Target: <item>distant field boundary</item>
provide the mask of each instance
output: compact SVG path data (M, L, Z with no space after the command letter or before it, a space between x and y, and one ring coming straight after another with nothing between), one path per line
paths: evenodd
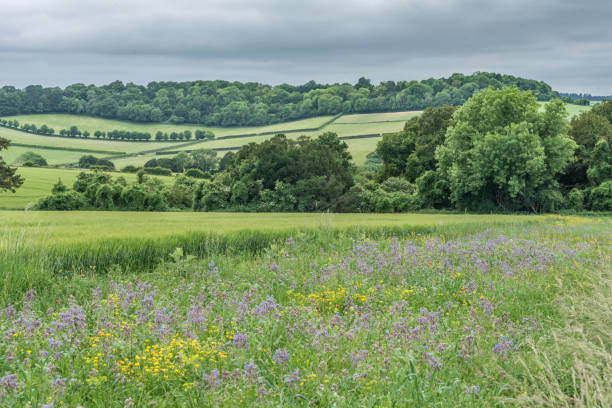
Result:
M75 152L92 153L96 153L112 155L123 155L127 153L125 152L114 151L102 150L90 149L55 146L37 145L11 142L9 146L33 148L34 149L43 149L48 150L67 151Z
M365 124L382 123L403 122L410 120L410 117L409 119L393 120L386 120L374 121L354 122L334 122L335 125L356 125Z
M135 140L113 139L90 137L87 138L81 137L63 136L58 134L41 134L23 129L0 124L0 126L12 130L39 136L48 137L53 137L71 139L83 139L88 140L111 141L130 142L134 143L163 142L178 144L186 141L178 140L157 140L152 138L149 140ZM284 130L249 133L231 135L216 137L210 140L217 140L255 136L271 135L275 134L318 131L336 120L345 114L341 113L334 116L317 127L309 128L304 128ZM197 142L204 142L207 140L197 140ZM135 122L126 122L130 124Z
M365 134L345 136L339 137L340 140L363 139L370 138L374 138L381 137L388 134L394 134L392 133L374 133L370 134ZM157 150L153 152L157 155L168 155L177 154L182 152L189 153L195 150ZM212 148L209 150L222 151L226 151L239 150L246 145L240 146L224 147L216 148Z

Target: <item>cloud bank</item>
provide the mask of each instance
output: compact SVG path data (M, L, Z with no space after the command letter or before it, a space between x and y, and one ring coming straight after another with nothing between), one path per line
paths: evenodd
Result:
M0 83L24 86L29 84L64 85L76 82L102 84L117 79L140 83L167 80L217 79L298 84L313 79L319 82L353 82L362 75L374 81L420 79L450 75L454 72L494 71L547 81L557 90L612 94L612 31L609 26L612 15L612 3L606 0L574 1L569 0L511 1L457 0L364 0L360 1L224 0L201 1L123 0L33 0L26 2L4 2L0 7L3 22L0 26Z

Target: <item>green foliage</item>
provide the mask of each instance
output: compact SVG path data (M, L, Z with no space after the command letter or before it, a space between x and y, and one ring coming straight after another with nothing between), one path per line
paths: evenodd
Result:
M185 174L186 176L201 179L210 179L212 174L208 173L196 168L192 168L187 170L186 169Z
M481 211L506 210L553 211L564 201L555 178L572 159L575 144L567 135L566 113L560 101L548 103L544 112L539 113L536 98L529 92L523 92L514 87L497 90L490 88L477 94L455 113L452 124L447 131L445 143L437 149L436 154L441 178L448 181L452 201L457 207Z
M86 207L87 203L83 195L75 191L65 191L61 192L56 192L46 197L39 200L35 208L42 210L67 211L79 210Z
M353 183L351 157L347 150L348 146L332 133L325 133L314 139L303 137L296 141L287 139L285 135L278 135L260 144L249 144L224 162L224 171L218 174L213 184L214 188L212 192L205 194L203 208L207 210L225 208L230 204L237 205L250 205L264 211L317 211L333 209L338 206L340 197L349 190Z
M0 193L7 190L13 192L22 185L24 181L22 177L16 174L17 168L8 167L0 155ZM10 142L6 139L0 137L0 152L3 150L8 148Z
M382 181L390 177L402 176L413 182L426 171L435 169L435 149L444 142L446 130L456 109L455 107L445 106L427 108L419 117L413 118L407 122L402 132L396 134L384 135L382 140L377 144L377 152L384 162L380 170L378 178Z
M14 163L30 167L41 167L49 165L46 160L43 156L39 154L34 152L28 151L19 156Z
M375 151L371 152L366 155L366 160L364 164L364 167L371 171L377 171L382 167L383 163L383 161L379 154Z
M584 201L585 197L583 191L575 188L569 192L568 197L568 207L576 211L582 211L584 208Z
M115 167L111 161L107 159L98 158L92 155L85 155L80 158L77 166L84 169L88 169L96 166L108 169L114 169Z
M139 167L132 165L127 165L121 169L121 172L130 173L135 173L139 171L140 169Z
M592 189L590 195L590 202L592 210L599 211L612 211L612 180L609 180L602 183L598 186Z
M491 86L497 88L512 85L534 92L540 100L547 100L556 95L548 84L507 75L480 72L470 75L454 74L448 78L432 79L421 81L387 81L375 86L367 79L355 84L318 84L313 81L298 86L284 85L273 86L261 84L220 81L166 82L152 82L145 87L131 83L125 84L118 81L100 87L75 84L64 89L39 87L35 93L10 87L0 88L0 115L7 115L58 112L128 120L136 122L168 122L177 124L188 123L223 126L250 125L254 126L276 123L324 114L413 110L446 104L459 105L466 101L477 90ZM63 130L64 135L74 137L87 137L78 129ZM191 138L184 133L173 138L163 135L156 140L168 140L186 139ZM143 135L116 135L107 138L120 138L126 140L133 137L148 139ZM211 138L215 135L195 134L196 139Z
M51 191L53 194L62 193L66 192L68 189L68 187L62 182L61 177L56 184L53 187Z
M42 199L37 203L36 208L43 210L73 210L86 209L107 210L166 211L169 207L165 196L166 192L169 197L175 198L177 192L173 197L173 188L164 185L156 179L146 180L142 178L139 183L129 184L123 177L113 178L110 174L99 172L81 172L74 183L71 191L60 180L53 186L52 194ZM190 203L179 202L175 199L174 203L183 207L190 205ZM192 193L189 189L185 194L190 197ZM184 179L178 180L174 183L184 183Z
M145 166L144 171L144 173L148 174L157 175L168 176L172 174L172 170L162 167L149 167Z

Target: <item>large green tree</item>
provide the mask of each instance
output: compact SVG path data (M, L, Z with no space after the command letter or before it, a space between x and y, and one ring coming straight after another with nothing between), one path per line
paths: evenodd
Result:
M379 180L383 181L390 177L405 177L412 183L427 170L435 170L436 165L435 156L436 147L443 143L447 127L451 122L452 116L457 107L445 106L427 108L422 115L407 121L402 132L384 135L382 140L378 143L376 152L384 161L378 175Z
M8 166L0 155L0 191L9 191L14 192L22 185L24 181L22 177L16 173L17 169ZM6 139L0 137L0 151L8 148L10 142Z
M449 127L444 144L438 148L436 154L440 176L448 181L452 201L458 208L477 210L527 210L537 212L557 209L563 200L556 178L565 168L572 159L576 144L567 135L568 128L565 109L562 101L556 100L546 105L541 113L536 99L530 91L521 91L514 86L498 90L489 88L476 94L454 115L454 123Z

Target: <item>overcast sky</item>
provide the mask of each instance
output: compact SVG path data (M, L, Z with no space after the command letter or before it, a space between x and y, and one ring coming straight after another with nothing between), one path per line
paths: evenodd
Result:
M0 83L21 87L31 84L64 86L75 82L102 84L117 79L145 84L151 81L213 79L300 84L312 79L321 82L354 82L363 75L377 83L383 80L407 80L446 76L454 72L494 71L546 81L557 90L612 95L612 0L604 0L318 0L0 0Z

